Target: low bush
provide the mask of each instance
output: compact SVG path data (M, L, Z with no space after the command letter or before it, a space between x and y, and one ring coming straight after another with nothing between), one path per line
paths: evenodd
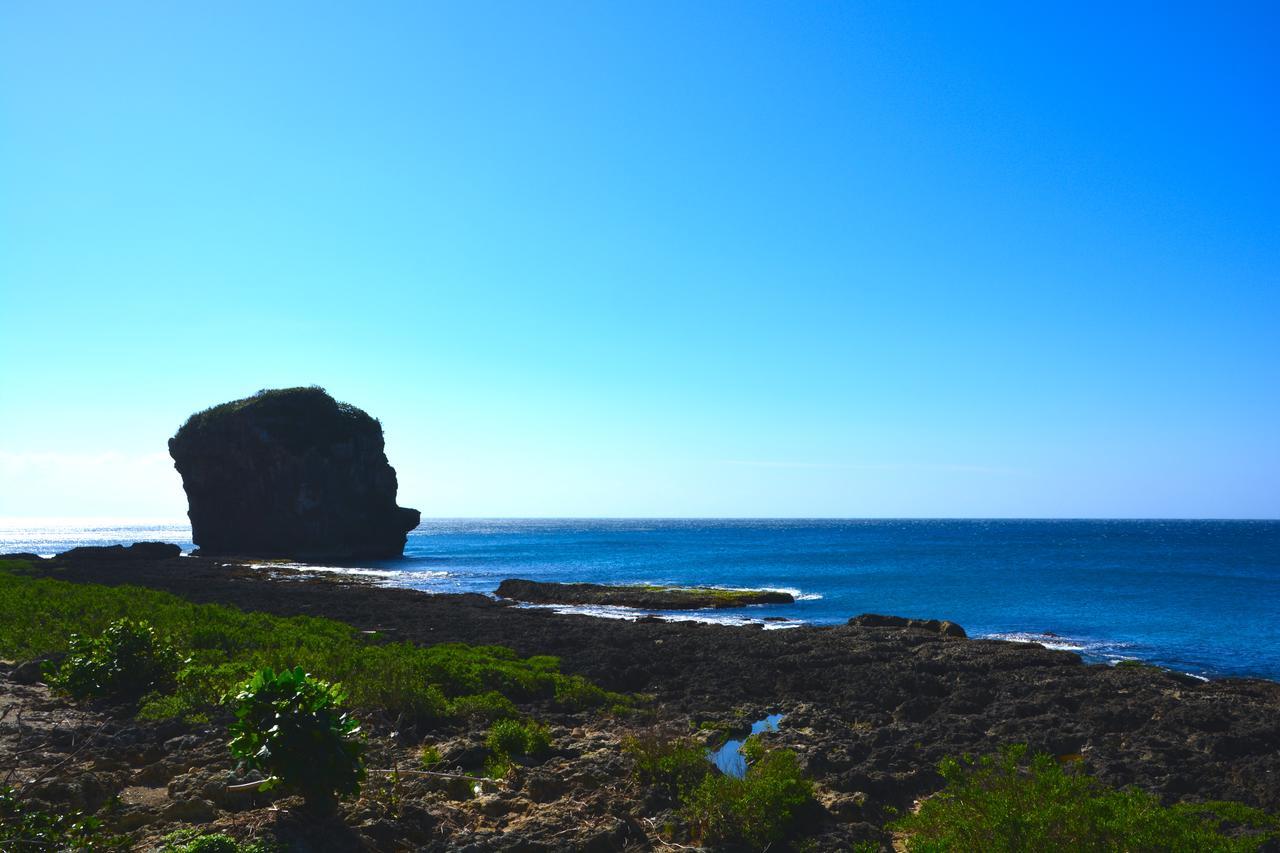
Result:
M426 770L430 770L440 764L443 759L439 750L435 745L429 744L424 744L421 748L419 754L419 762L421 767Z
M513 719L519 717L519 711L512 701L496 691L491 691L487 693L461 696L448 701L448 715L471 722L480 722L489 723L503 719Z
M146 692L170 690L175 684L181 658L166 639L162 638L149 622L125 618L110 622L100 636L92 637L72 633L68 641L69 651L60 666L51 667L47 675L50 685L65 691L75 698L104 698L122 701L137 702Z
M496 722L489 731L486 744L493 753L504 758L524 757L537 759L545 756L550 750L550 735L546 726L533 721L521 722L511 719Z
M670 799L676 800L690 791L712 772L712 767L707 759L706 750L691 738L681 737L669 738L658 732L650 732L643 735L629 737L623 740L623 751L633 759L633 779L642 786L656 787Z
M924 801L918 811L890 825L906 836L906 849L915 853L950 851L1044 851L1111 850L1138 851L1254 851L1280 836L1280 819L1238 803L1177 804L1166 808L1156 797L1135 789L1113 789L1081 771L1077 765L1064 766L1051 756L1039 754L1028 758L1025 746L1012 746L995 755L978 758L947 758L938 766L947 784L942 791Z
M812 783L803 777L795 753L786 749L766 750L761 747L754 750L755 760L748 765L745 777L741 779L717 774L707 776L686 795L682 812L692 826L698 841L712 844L731 843L742 844L755 849L764 849L786 837L793 828L798 811L812 799Z
M340 687L309 676L300 668L276 672L267 667L248 680L234 698L235 722L230 726L232 754L270 775L263 789L282 783L302 794L311 809L331 812L337 797L357 794L365 773L363 756L365 747L359 736L359 723L340 708L344 698Z

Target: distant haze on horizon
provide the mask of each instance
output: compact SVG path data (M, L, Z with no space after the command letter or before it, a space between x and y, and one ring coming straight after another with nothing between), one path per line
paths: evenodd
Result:
M1280 17L1274 4L1043 7L1021 3L906 8L898 4L329 4L10 3L0 16L0 517L185 518L186 503L165 442L191 412L265 388L317 384L382 420L403 504L431 517L1280 518Z

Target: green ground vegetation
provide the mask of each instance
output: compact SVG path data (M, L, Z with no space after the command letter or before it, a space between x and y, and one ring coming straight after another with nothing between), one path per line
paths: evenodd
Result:
M259 840L255 841L238 841L231 836L218 833L209 833L196 829L179 830L163 837L155 853L284 853L284 847L274 841Z
M1075 851L1220 851L1230 853L1257 850L1270 840L1280 839L1280 819L1238 803L1217 802L1163 806L1156 797L1135 789L1114 789L1089 776L1074 763L1064 764L1045 754L1028 756L1025 746L1011 746L997 755L978 758L947 758L939 766L947 784L941 792L925 800L916 813L904 817L890 827L905 837L906 849L912 853L966 853L973 850L994 853L1034 850L1048 853Z
M0 561L0 657L21 660L74 651L70 636L102 637L112 623L122 619L150 623L156 643L176 649L183 659L172 682L142 697L139 716L201 718L217 706L225 695L261 669L302 669L309 674L344 686L351 708L360 711L384 711L421 724L450 719L498 719L517 716L516 703L543 700L567 710L626 706L628 697L601 689L587 679L560 672L558 659L548 656L520 657L508 648L450 643L423 647L366 635L349 625L333 620L303 616L282 617L215 604L194 604L167 593L131 586L110 587L30 577L31 565L22 561ZM80 651L91 661L95 651Z
M74 811L61 810L57 814L37 808L22 800L13 788L4 785L0 790L0 850L129 850L130 843L127 837L105 833L96 818Z
M267 841L238 842L228 835L217 833L207 833L197 829L175 831L163 839L157 853L283 853L283 847L275 842Z

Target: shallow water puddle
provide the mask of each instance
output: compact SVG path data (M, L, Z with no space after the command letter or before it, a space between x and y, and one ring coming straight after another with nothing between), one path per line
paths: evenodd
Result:
M723 774L737 778L744 778L747 769L746 760L742 750L743 740L732 739L727 741L718 749L708 751L707 757ZM753 723L750 734L754 735L769 731L777 731L784 714L778 713L769 715Z

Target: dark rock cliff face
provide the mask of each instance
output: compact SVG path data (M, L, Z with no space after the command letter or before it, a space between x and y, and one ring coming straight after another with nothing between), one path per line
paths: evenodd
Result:
M336 401L319 387L261 391L252 397L226 403L193 415L168 443L188 497L194 543L206 555L281 556L305 559L384 558L401 556L408 532L420 522L419 511L396 506L397 478L385 455L381 424L362 410Z

